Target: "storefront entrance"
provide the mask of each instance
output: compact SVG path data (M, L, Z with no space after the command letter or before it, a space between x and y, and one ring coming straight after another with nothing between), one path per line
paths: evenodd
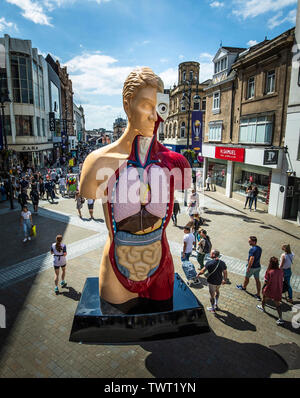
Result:
M297 217L300 217L298 214L300 211L300 178L292 177L288 177L288 184L286 192L286 196L285 213L284 218L288 219L297 220Z

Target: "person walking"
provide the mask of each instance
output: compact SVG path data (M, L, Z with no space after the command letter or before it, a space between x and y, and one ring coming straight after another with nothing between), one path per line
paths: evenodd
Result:
M55 274L54 282L55 284L55 293L58 294L59 292L58 285L59 275L59 271L61 267L62 272L60 285L62 288L66 286L68 284L65 282L66 264L67 249L65 244L62 244L62 235L57 235L56 238L56 242L52 244L51 249L51 253L53 256L53 263Z
M39 189L40 199L44 200L45 189L45 185L43 177L40 177L39 180Z
M32 204L34 209L34 213L38 213L39 195L38 191L36 186L32 186L31 189L30 193L30 197L32 201Z
M246 200L244 205L244 209L246 209L248 203L248 205L250 209L251 195L252 189L252 185L251 185L247 187L246 192Z
M193 231L195 236L194 249L196 250L197 241L198 241L199 230L201 225L202 225L203 221L200 216L199 213L195 213L193 217Z
M27 195L26 190L24 190L22 189L18 197L18 201L21 207L22 210L24 206L27 205L27 200L29 199Z
M24 234L24 238L23 240L24 244L28 239L30 242L31 238L30 235L32 224L33 226L32 215L30 211L29 211L27 206L25 204L22 209L20 220L20 224L23 228Z
M198 211L199 203L199 196L196 192L194 188L192 191L192 193L190 198L190 202L188 206L188 211L190 218L191 221L194 221L194 213L195 215Z
M291 268L295 254L292 252L289 244L287 244L282 246L283 253L281 255L280 260L280 264L279 268L283 270L284 276L284 281L287 283L288 287L288 297L289 295L288 302L289 302L293 304L293 292L290 283L292 272Z
M195 239L195 237L193 233L191 233L190 227L185 226L184 231L183 247L182 256L182 261L189 261L189 258L192 252Z
M196 248L197 254L197 260L199 264L200 268L197 269L201 270L204 266L204 262L205 254L204 250L206 242L206 240L203 235L201 235L201 231L202 231L201 229L198 233L199 239L198 238L198 243Z
M65 196L66 188L66 178L63 176L65 175L61 175L59 179L59 190L62 197Z
M90 215L90 218L93 219L94 219L93 215L94 203L95 202L94 199L87 199L87 204Z
M52 203L54 203L54 199L55 195L53 187L53 181L52 181L48 178L45 184L45 188L47 197L48 202L49 200L49 196L51 199Z
M255 207L254 211L256 211L257 203L258 190L257 186L254 186L251 191L250 196L250 202L249 207L251 212L252 210L252 206L254 202L254 207Z
M274 301L279 317L277 321L276 320L277 325L282 325L285 323L282 319L281 301L283 285L283 270L279 268L279 260L275 257L271 257L269 261L269 265L264 278L265 283L262 291L263 297L261 305L257 305L257 309L261 311L265 312L265 305L266 301L270 300Z
M257 289L257 293L253 296L259 301L261 300L260 296L261 284L259 279L259 275L261 268L260 262L262 251L261 247L257 245L257 238L254 236L250 236L248 242L251 247L249 251L247 268L245 277L243 285L237 285L236 287L240 290L246 290L248 284L251 276L253 275L255 279Z
M210 297L211 307L207 307L207 310L213 313L218 309L218 303L220 295L220 286L226 283L227 277L227 267L224 261L220 260L220 252L214 248L210 253L211 260L207 261L204 267L199 271L198 277L202 275L207 271L208 273L207 280L209 289Z
M79 215L79 217L82 218L81 209L85 200L85 199L81 197L78 190L77 189L75 194L76 208L77 208Z
M175 199L173 206L173 210L172 217L173 225L176 226L177 226L177 217L178 213L182 212L180 211L180 207L179 203L177 199Z
M206 179L206 191L210 191L210 187L212 180L210 175L208 175Z

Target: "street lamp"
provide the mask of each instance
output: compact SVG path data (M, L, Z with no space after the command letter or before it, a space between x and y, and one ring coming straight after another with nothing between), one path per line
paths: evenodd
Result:
M9 154L8 149L6 132L5 125L5 119L4 115L5 103L11 102L9 97L9 93L7 87L6 65L5 58L5 47L0 43L0 95L1 117L1 127L2 133L4 140L4 148L6 152L6 170L5 170L8 174L8 178L10 197L10 208L14 210L13 199L13 193L11 180L11 176L9 170Z
M186 148L187 146L187 152L186 156L192 168L192 160L191 155L188 151L189 151L189 147L190 125L190 117L192 101L192 85L196 83L196 93L193 97L193 103L195 104L199 104L201 99L199 95L198 94L198 81L196 77L194 78L196 79L191 78L190 80L186 81L185 82L183 93L180 103L183 107L187 108L188 114L188 120L187 141ZM187 206L187 190L185 190L184 197L184 206ZM187 92L186 89L186 84L188 87Z

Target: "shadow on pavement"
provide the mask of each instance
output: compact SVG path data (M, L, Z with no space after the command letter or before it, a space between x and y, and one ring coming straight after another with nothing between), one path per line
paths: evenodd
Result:
M218 336L213 332L210 333L176 339L141 344L142 348L150 352L150 354L145 361L145 365L149 372L155 377L190 378L194 377L207 378L218 378L222 377L233 378L269 378L273 373L280 374L285 373L288 369L287 363L272 350L260 344L254 343L239 343L229 339Z
M67 292L65 291L58 293L68 298L72 299L76 301L79 301L81 297L81 292L77 292L73 287L67 286L63 289L68 289L69 291Z
M227 326L229 326L237 330L244 331L257 331L256 326L244 319L244 318L236 316L233 314L231 312L219 309L216 313L215 316L220 321Z

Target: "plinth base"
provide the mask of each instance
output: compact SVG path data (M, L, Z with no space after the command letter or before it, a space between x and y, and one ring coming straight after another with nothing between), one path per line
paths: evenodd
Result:
M174 289L173 298L170 306L171 310L165 310L158 312L150 312L152 307L150 300L142 299L140 308L149 309L142 313L137 309L136 313L128 313L104 301L99 295L99 289L98 278L87 278L84 287L81 298L74 316L73 324L69 340L74 342L108 344L119 344L138 343L149 341L159 340L205 333L210 331L205 312L203 307L191 290L185 283L177 273L175 273Z

